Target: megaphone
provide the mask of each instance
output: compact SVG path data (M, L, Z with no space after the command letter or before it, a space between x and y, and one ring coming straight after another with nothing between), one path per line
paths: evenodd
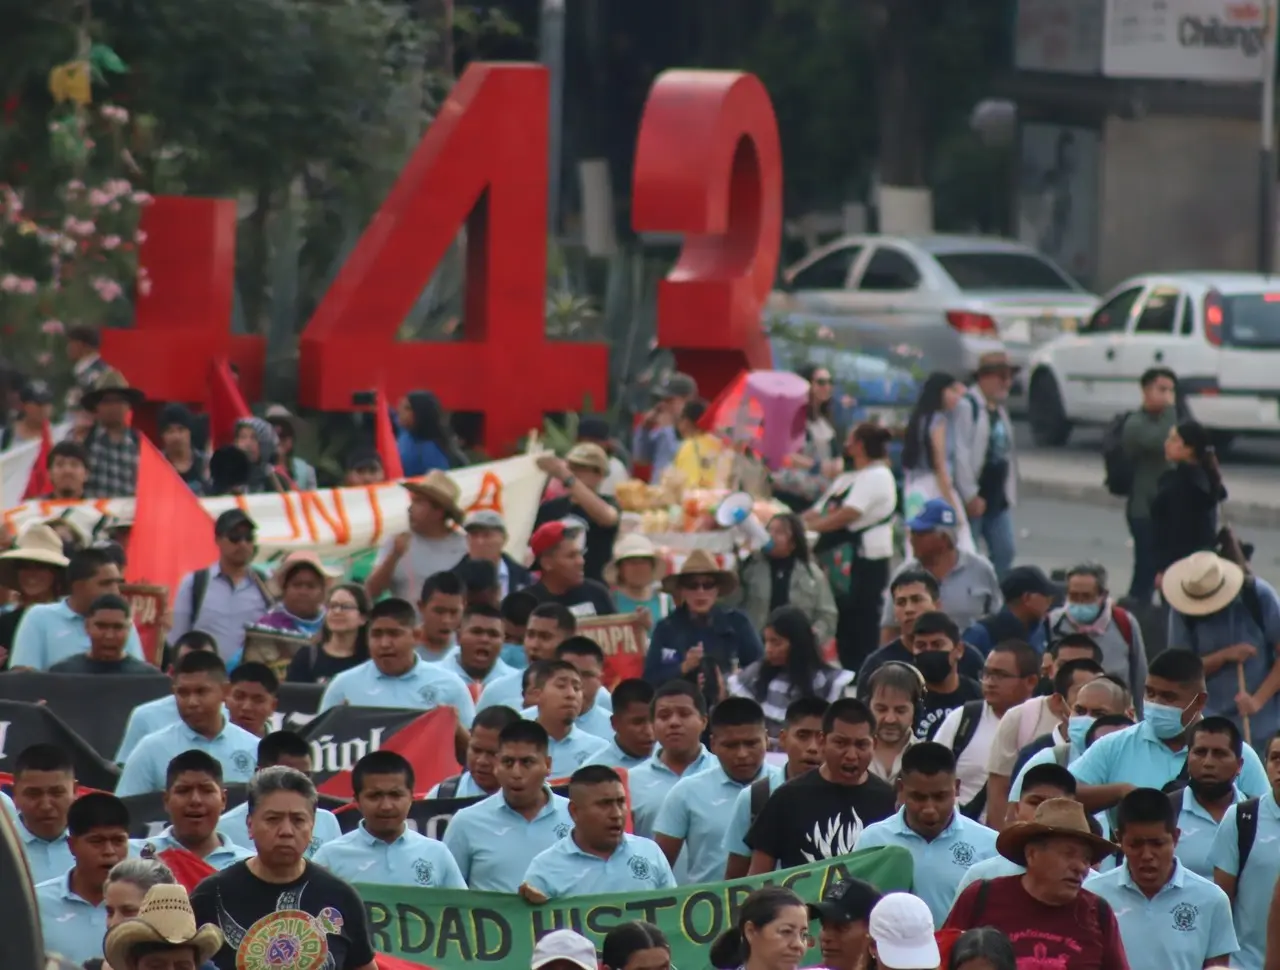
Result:
M735 531L747 547L753 550L763 550L771 541L769 534L754 513L754 498L747 492L741 491L726 496L717 508L715 514L715 520L718 526Z

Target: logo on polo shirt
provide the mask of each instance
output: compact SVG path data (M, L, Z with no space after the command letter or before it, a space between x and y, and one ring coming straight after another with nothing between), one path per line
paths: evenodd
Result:
M251 772L254 766L254 758L247 752L241 750L233 753L230 759L232 764L237 771L244 772Z
M313 837L305 854L307 858L311 858L320 847L321 845L321 840L317 837Z
M566 823L560 823L555 826L555 834L558 839L563 839L570 833L571 829Z
M419 885L426 886L431 884L434 871L433 865L428 861L424 859L418 859L413 866L413 871L415 880Z
M631 872L635 879L643 881L650 880L651 872L648 862L644 858L637 856L633 856L628 863Z
M438 704L438 693L435 686L428 684L419 689L419 696L424 703L433 705Z
M1195 930L1198 914L1198 907L1187 903L1181 903L1172 909L1173 928L1182 932L1191 932Z
M969 866L974 862L975 854L975 850L973 846L964 842L957 842L952 847L951 853L953 861L956 865L965 866Z

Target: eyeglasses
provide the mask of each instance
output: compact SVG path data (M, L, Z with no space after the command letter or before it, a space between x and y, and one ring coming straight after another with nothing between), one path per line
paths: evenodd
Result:
M253 533L232 533L223 537L228 541L235 544L251 544L255 542L255 537Z
M992 680L1001 681L1017 679L1021 679L1021 675L996 669L983 669L981 676L983 680Z
M359 606L352 604L339 602L329 604L327 608L329 612L345 613L348 612L359 612Z
M680 589L691 591L710 591L718 589L719 585L718 581L714 579L704 579L700 580L683 580L680 584Z

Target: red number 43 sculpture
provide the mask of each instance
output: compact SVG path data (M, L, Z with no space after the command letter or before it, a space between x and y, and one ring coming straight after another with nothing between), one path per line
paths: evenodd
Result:
M302 333L299 368L301 405L326 410L351 410L353 393L381 386L392 399L412 389L431 388L449 410L482 413L484 446L494 455L509 449L548 412L578 410L587 396L603 404L607 395L608 347L601 343L548 341L545 332L548 77L543 67L517 64L475 64L464 73ZM778 261L782 223L782 167L776 120L767 92L755 76L731 72L668 71L655 81L644 110L634 164L633 217L637 231L683 234L683 251L659 290L658 340L710 398L744 367L768 367L770 356L759 319ZM247 398L259 397L265 349L262 338L231 334L236 207L233 201L161 197L145 213L141 259L149 270L153 288L138 299L135 328L103 332L103 356L153 399L206 405L210 362L224 356L237 364ZM461 341L397 341L396 333L461 227L466 226L466 289Z

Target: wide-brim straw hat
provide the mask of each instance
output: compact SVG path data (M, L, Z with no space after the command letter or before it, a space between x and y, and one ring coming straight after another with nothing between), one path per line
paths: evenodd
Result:
M697 549L690 553L682 564L678 572L665 577L662 582L663 589L670 593L677 593L681 577L704 575L715 577L720 585L720 596L728 596L738 588L738 579L736 574L719 566L714 557L705 550Z
M91 411L95 409L105 395L111 393L120 395L128 399L130 405L135 406L145 401L146 397L145 393L139 389L131 386L123 374L115 370L107 370L98 380L94 387L83 395L80 400L81 407Z
M196 953L195 965L200 966L210 961L222 947L224 940L222 932L211 923L197 928L196 919L186 889L179 885L164 884L154 886L147 891L137 916L117 925L107 933L103 944L106 961L111 967L123 970L130 965L130 952L139 945L159 943L192 947Z
M1207 616L1223 609L1236 599L1244 585L1244 570L1238 565L1211 552L1203 551L1195 553L1170 565L1164 572L1161 587L1162 596L1173 609L1182 614L1193 616Z
M421 479L402 482L402 486L412 493L422 495L443 507L450 518L461 523L465 518L465 514L459 504L461 496L461 489L452 478L441 470L433 470Z
M316 553L306 550L299 550L291 553L285 558L272 576L277 595L283 595L284 588L290 576L297 570L301 568L310 568L317 572L325 582L338 578L342 573L327 566Z
M654 562L654 580L661 580L666 573L666 563L650 539L643 534L631 533L623 536L615 543L612 560L605 566L603 572L607 585L615 585L617 580L618 564L629 559L648 559Z
M18 537L15 548L0 554L0 585L12 589L17 589L17 571L23 564L32 564L46 566L57 569L64 569L69 561L65 555L62 540L54 529L47 525L38 523L29 527Z
M1015 823L1005 828L998 837L996 847L1000 855L1018 865L1026 866L1026 846L1033 840L1049 837L1069 837L1086 843L1091 850L1094 864L1098 863L1116 851L1116 844L1092 833L1083 805L1079 802L1068 798L1049 798L1037 807L1033 821Z

